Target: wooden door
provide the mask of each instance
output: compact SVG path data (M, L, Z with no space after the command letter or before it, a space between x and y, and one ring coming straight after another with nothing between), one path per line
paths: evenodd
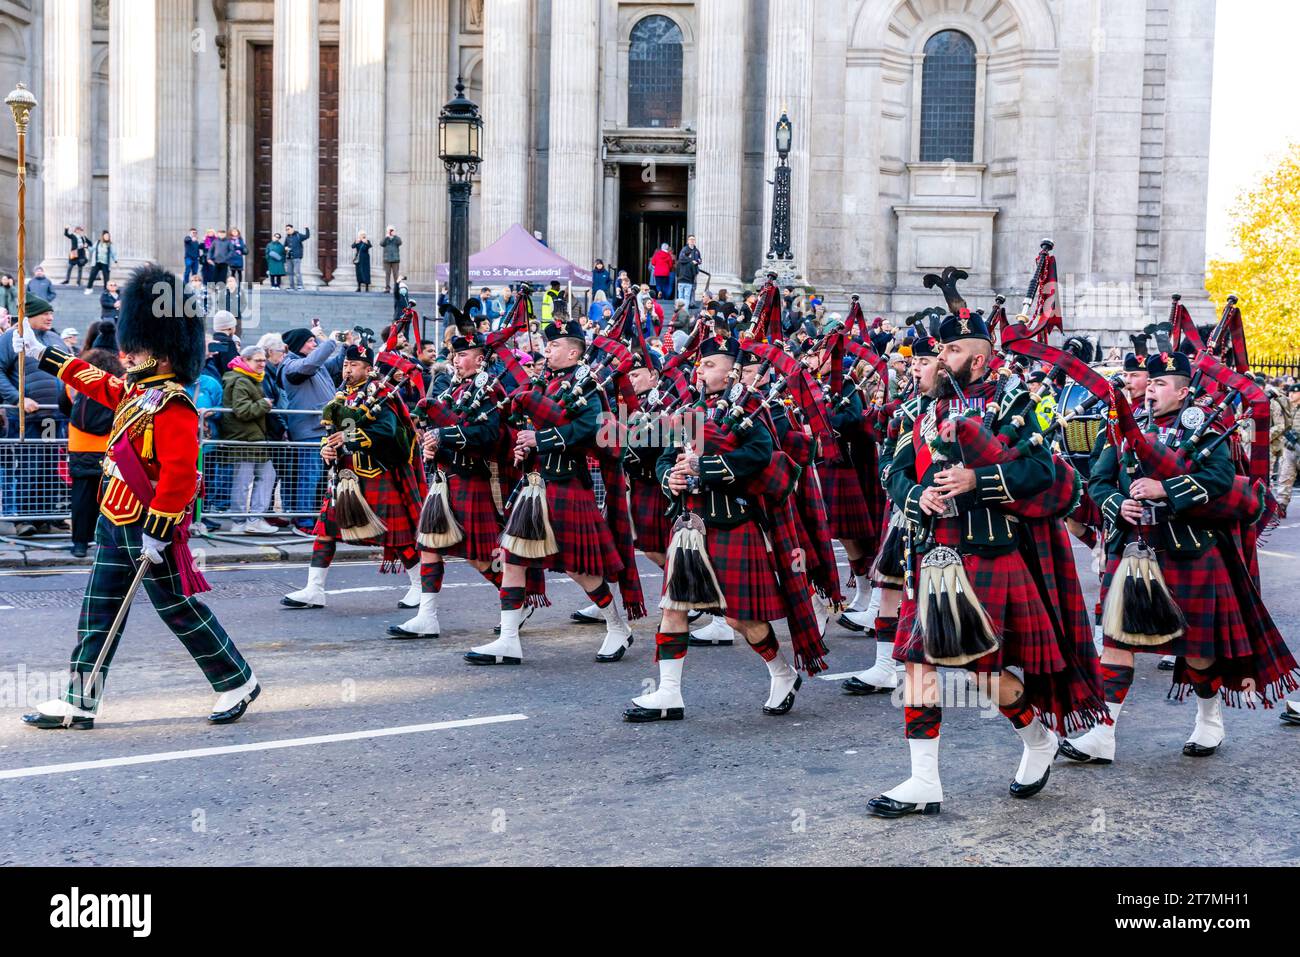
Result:
M246 236L250 247L246 259L246 274L249 281L260 281L266 275L266 262L263 254L275 230L272 220L272 190L273 168L272 158L273 50L270 45L257 45L252 48L250 61L253 123L253 173L254 221L250 236Z
M332 280L337 264L338 242L338 133L339 49L337 45L320 45L319 182L318 222L314 225L314 238L317 243L318 266L326 283Z

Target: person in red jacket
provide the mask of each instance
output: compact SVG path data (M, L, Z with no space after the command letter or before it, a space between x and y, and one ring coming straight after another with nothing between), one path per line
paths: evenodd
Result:
M667 298L672 295L673 275L675 260L668 244L664 243L651 257L650 262L653 274L653 281L660 297Z
M62 698L45 702L22 720L32 728L92 728L120 632L107 652L97 676L94 668L142 560L150 563L142 585L161 617L194 658L219 696L207 720L217 725L237 721L262 690L252 670L210 608L194 596L207 587L186 546L191 507L198 491L198 413L184 386L196 379L204 357L203 319L188 308L178 278L154 264L138 268L123 290L117 344L127 360L126 378L115 376L40 340L28 324L25 334L13 333L14 348L39 362L40 367L83 395L115 411L108 439L96 540L98 547L83 601L78 640L71 657L69 687Z

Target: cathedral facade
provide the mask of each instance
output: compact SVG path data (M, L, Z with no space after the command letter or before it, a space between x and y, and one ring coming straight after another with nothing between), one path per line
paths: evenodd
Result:
M39 100L29 139L28 257L63 275L67 224L111 232L122 264L154 258L178 266L187 229L238 227L256 251L246 278L261 277L265 243L288 222L312 232L304 275L309 284L349 281L353 237L363 229L376 244L389 224L403 237L403 269L415 285L430 283L447 246L447 179L437 155L436 117L459 76L484 115L484 161L473 186L471 249L491 243L515 221L542 234L550 247L586 268L598 256L642 278L652 250L696 234L713 289L750 280L768 252L778 117L788 115L792 266L807 284L834 297L858 292L869 310L903 314L936 301L921 285L922 274L955 264L971 273L965 287L974 306L999 291L1018 304L1041 237L1055 240L1068 323L1100 331L1127 328L1179 291L1189 303L1202 302L1215 0L371 0L0 0L0 87L26 82ZM13 268L15 131L0 122L0 265Z

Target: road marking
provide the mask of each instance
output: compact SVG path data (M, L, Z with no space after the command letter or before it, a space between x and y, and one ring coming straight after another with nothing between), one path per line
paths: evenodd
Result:
M1297 556L1290 554L1270 551L1259 549L1257 554L1265 556L1287 559L1293 559Z
M829 681L847 678L860 673L856 671L852 671L850 672L823 674L818 674L816 677L821 680Z
M516 713L343 733L277 740L244 744L154 753L105 759L4 770L0 771L0 780L17 779L115 767L149 764L203 757L281 749L452 729L508 722L527 720L527 715Z

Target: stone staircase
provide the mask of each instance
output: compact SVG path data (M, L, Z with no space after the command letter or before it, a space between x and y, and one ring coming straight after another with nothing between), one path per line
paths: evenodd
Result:
M331 331L363 326L377 333L394 318L394 297L381 291L367 293L325 289L291 292L253 284L248 293L250 303L244 314L241 326L241 338L246 343L253 343L265 332L283 332L294 327L309 327L313 318L319 318L324 329ZM70 326L83 332L90 322L99 318L101 285L97 283L94 292L89 296L75 286L55 286L55 330L59 331ZM425 336L433 337L437 315L433 291L411 288L410 292L425 323Z

